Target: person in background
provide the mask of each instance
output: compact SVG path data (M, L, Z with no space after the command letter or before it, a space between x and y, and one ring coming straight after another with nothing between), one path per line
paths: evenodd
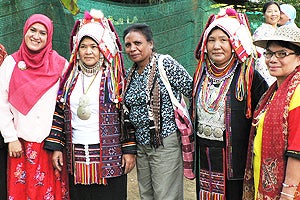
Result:
M8 142L8 158L7 177L8 199L28 200L55 199L68 199L65 183L61 178L60 173L52 167L52 153L43 149L44 139L49 135L59 84L68 65L68 61L52 49L53 23L47 16L40 14L34 14L28 18L24 25L22 42L18 51L6 57L0 68L0 130L6 144Z
M120 118L120 96L124 86L124 78L125 72L119 39L111 22L103 15L102 11L98 10L92 9L90 13L86 11L83 19L77 21L74 26L71 38L71 48L72 52L69 71L58 96L51 132L45 143L45 148L49 150L54 151L53 156L53 166L60 171L68 169L69 176L70 196L72 200L97 200L101 199L116 200L127 200L127 174L135 167L135 157L136 151L134 139L126 142L120 141L120 134L122 130ZM62 154L66 150L66 155Z
M296 18L296 10L292 5L288 4L281 4L280 7L280 21L279 19L278 24L279 26L286 25L291 25L297 27L297 26L294 21Z
M255 42L256 45L266 49L265 53L266 63L272 76L276 77L277 81L272 84L259 103L254 113L248 149L247 165L245 173L244 190L244 194L243 199L247 200L252 199L262 199L285 200L300 199L300 124L299 124L300 110L300 29L293 26L281 26L276 30L274 34Z
M252 36L254 41L267 36L273 33L277 28L278 22L280 18L280 7L278 3L273 1L269 1L264 4L263 8L263 12L265 20L266 21L254 31L253 36ZM256 47L258 54L259 59L256 60L255 68L264 78L267 82L269 86L270 85L276 81L276 78L271 76L265 63L265 59L263 55L264 49L259 47Z
M267 90L268 86L266 82L263 78L254 68L254 47L252 43L251 35L247 18L245 14L238 13L233 9L229 8L216 15L211 15L208 20L205 28L195 52L196 57L199 61L194 77L192 109L192 119L194 123L196 142L196 188L198 200L219 199L240 200L242 197L243 181L246 162L248 142L250 132L252 116L254 110L262 94Z
M7 198L7 187L6 189L7 182L7 175L6 171L7 167L7 146L4 142L4 139L0 132L0 195L0 200L6 200ZM7 54L5 47L1 44L0 45L0 67Z
M129 59L134 62L127 75L127 82L124 94L124 103L129 112L129 121L134 125L137 144L137 174L140 194L140 198L146 200L183 200L183 164L179 131L175 122L173 106L167 90L159 74L158 64L162 63L174 94L179 99L181 93L189 98L191 97L192 85L192 79L183 66L170 56L163 56L155 51L154 41L151 27L146 24L133 24L125 29L123 36L125 47L125 51ZM157 61L162 58L162 62Z

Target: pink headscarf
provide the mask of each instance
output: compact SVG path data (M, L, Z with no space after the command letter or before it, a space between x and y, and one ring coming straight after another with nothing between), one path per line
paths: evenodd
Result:
M35 104L43 95L49 89L57 82L61 75L66 61L66 59L60 56L56 51L52 50L52 46L53 26L52 22L47 16L40 14L35 14L28 18L24 26L23 33L23 40L21 45L18 51L12 54L12 56L16 62L10 81L9 89L8 100L18 111L25 115L28 113ZM31 51L26 45L24 37L30 27L36 23L41 23L46 27L47 31L47 39L46 44L44 48L38 51ZM21 61L25 62L26 66L26 70L22 70L17 66Z

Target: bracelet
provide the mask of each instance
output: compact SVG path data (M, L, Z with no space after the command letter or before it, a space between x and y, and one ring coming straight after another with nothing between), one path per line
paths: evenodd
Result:
M284 183L282 183L283 187L287 188L294 187L298 187L298 184L291 185Z
M283 195L291 198L294 198L294 195L288 194L289 193L279 192Z

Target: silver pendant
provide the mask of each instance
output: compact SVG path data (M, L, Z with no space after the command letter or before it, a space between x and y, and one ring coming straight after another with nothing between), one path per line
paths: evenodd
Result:
M84 94L80 97L79 102L79 106L85 107L89 106L89 99L87 95Z
M91 114L91 109L89 107L89 100L87 96L88 95L82 95L79 100L79 106L77 110L77 116L82 120L88 120L90 118Z
M77 116L82 120L87 120L89 119L91 115L91 111L89 107L85 107L79 106L77 110Z

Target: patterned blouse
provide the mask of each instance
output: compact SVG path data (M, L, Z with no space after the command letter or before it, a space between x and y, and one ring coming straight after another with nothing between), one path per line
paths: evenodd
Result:
M133 72L130 84L128 89L125 95L125 102L126 106L130 107L130 111L129 118L131 122L134 126L136 130L135 134L136 136L137 143L141 145L150 145L150 132L149 125L147 91L147 81L149 71L150 73L151 66L149 63L145 68L143 72L140 74L136 71ZM188 73L185 68L181 65L174 59L170 56L164 58L163 63L166 73L174 94L179 101L180 93L190 99L192 91L192 77ZM161 133L162 139L166 137L177 130L177 128L174 117L174 113L171 101L169 95L165 86L160 78L158 68L156 71L160 87L161 103ZM156 62L156 67L158 64Z

